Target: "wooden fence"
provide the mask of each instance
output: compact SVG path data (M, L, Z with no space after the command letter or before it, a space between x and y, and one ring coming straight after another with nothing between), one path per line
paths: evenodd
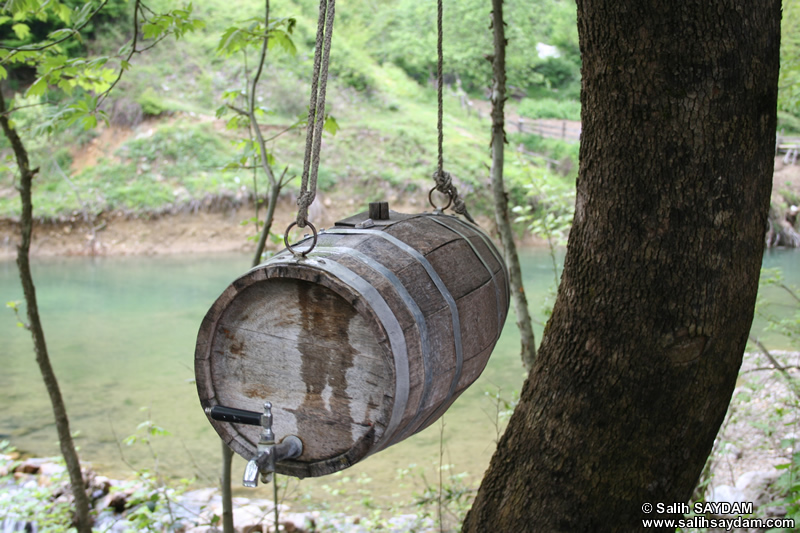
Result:
M781 153L785 154L783 160L785 164L796 164L800 155L800 137L787 137L783 136L781 131L776 137L776 148L775 152L776 158Z
M562 120L544 119L529 119L520 117L518 121L511 121L507 122L507 128L509 131L514 127L518 133L526 133L539 135L546 138L560 139L566 142L575 143L580 142L581 128L580 122Z

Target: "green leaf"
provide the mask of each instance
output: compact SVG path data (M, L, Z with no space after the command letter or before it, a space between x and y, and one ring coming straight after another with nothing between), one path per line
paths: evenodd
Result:
M0 66L0 80L8 78L7 77L7 71L1 64Z
M223 32L217 47L217 52L224 55L229 56L244 47L248 41L248 36L241 28L235 27L230 27Z
M20 13L32 7L32 2L29 0L8 0L5 5L4 8L14 14Z
M22 40L26 39L30 34L30 28L27 24L21 23L17 23L12 25L12 29L18 38Z
M73 34L79 37L79 33L74 30L70 28L62 28L49 33L47 38L54 40L58 40L66 37Z
M83 25L88 19L93 11L93 6L91 2L86 2L82 7L78 13L73 24L77 27Z
M329 115L324 122L323 129L332 135L335 135L340 129L338 123L334 117Z
M291 38L288 33L282 30L276 30L271 31L269 35L270 39L268 45L269 49L272 49L276 45L281 47L285 51L295 57L297 50Z
M44 76L37 79L28 89L26 93L26 97L31 96L40 96L44 94L47 88L47 81Z
M68 5L64 4L58 4L56 8L56 13L59 19L66 24L70 24L70 21L72 17L72 11Z
M159 25L152 23L145 23L142 27L143 34L145 39L153 39L157 37L162 33L162 29Z

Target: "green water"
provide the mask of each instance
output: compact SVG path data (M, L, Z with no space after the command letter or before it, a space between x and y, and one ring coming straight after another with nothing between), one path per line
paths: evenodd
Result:
M35 259L34 268L42 318L55 370L58 376L82 458L111 477L130 477L131 470L120 457L120 447L127 461L139 468L155 465L146 445L118 446L117 442L136 431L137 425L148 419L171 432L171 437L154 437L153 446L161 472L178 477L198 477L199 484L215 484L220 443L200 408L193 382L193 355L197 328L209 306L229 282L249 268L249 258L241 255L189 256ZM444 462L470 474L469 480L477 481L487 466L497 437L495 405L484 391L498 392L507 398L520 389L524 376L518 357L519 344L512 313L484 374L453 406L444 417ZM36 366L29 332L16 327L12 310L0 310L0 407L0 434L19 448L36 455L54 455L58 453L51 408ZM432 481L439 456L440 423L436 425L350 469L351 476L365 473L374 480L371 488L387 495L397 491L396 470L414 464L426 469ZM551 258L547 250L528 250L522 256L526 287L535 319L544 323L543 306L554 284ZM781 267L788 282L800 286L800 252L776 251L765 256L765 267ZM14 261L0 262L0 300L23 300ZM776 310L790 301L774 289L766 295ZM319 493L318 487L331 479L305 481L301 490ZM771 347L786 348L777 337L763 337ZM238 457L234 467L237 477L244 467ZM262 488L255 494L268 498L272 491ZM542 325L534 328L540 341Z

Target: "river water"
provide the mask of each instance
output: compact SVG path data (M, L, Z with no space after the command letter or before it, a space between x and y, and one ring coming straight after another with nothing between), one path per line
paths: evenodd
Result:
M133 472L126 462L137 468L154 468L156 456L159 471L173 477L198 477L198 484L215 484L220 443L201 410L193 381L193 356L197 329L210 304L233 279L248 269L250 259L244 255L157 256L159 257L41 258L34 260L34 274L52 362L59 379L82 459L91 462L95 469L112 477L129 478ZM346 475L369 476L373 481L367 487L388 497L398 491L397 471L416 464L432 482L439 459L441 432L443 436L443 462L453 465L453 472L468 472L465 482L477 482L488 464L498 436L495 393L508 400L521 386L525 375L519 362L519 343L512 313L484 374L450 409L444 418L444 430L439 422L421 433L352 467ZM0 439L8 439L18 448L35 455L56 455L58 450L51 408L34 360L30 334L17 326L11 309L0 310ZM540 341L545 307L552 304L554 286L553 261L547 249L526 250L521 257L533 317L541 323L534 329ZM778 250L765 255L764 267L781 269L788 282L800 286L800 252ZM23 299L14 261L0 262L0 303ZM172 435L152 437L152 451L142 443L127 446L119 442L137 431L137 426L149 419ZM772 288L763 291L772 311L777 313L791 301L779 291ZM764 321L757 321L754 329L773 349L789 348L781 338L761 331ZM301 491L319 495L321 485L332 483L330 478L303 481ZM243 471L244 462L238 458L234 464L235 475ZM272 490L261 488L259 497L268 497ZM560 265L563 258L561 251L554 260Z

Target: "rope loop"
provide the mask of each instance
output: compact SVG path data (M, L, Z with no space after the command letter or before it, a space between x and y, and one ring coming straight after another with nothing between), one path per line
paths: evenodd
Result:
M441 211L446 210L452 203L453 209L457 214L461 215L474 224L476 224L473 218L469 215L463 198L459 195L456 187L453 183L452 175L448 172L442 170L438 170L433 174L433 178L436 184L429 194L429 202L437 211L439 209L432 200L431 193L436 190L448 196L449 202Z
M298 251L290 244L288 239L290 230L296 225L295 221L288 226L284 235L284 243L287 249L295 256L305 257L316 247L318 239L318 233L316 227L310 222L306 220L306 224L312 229L313 234L313 238L311 246L307 249L303 251Z

